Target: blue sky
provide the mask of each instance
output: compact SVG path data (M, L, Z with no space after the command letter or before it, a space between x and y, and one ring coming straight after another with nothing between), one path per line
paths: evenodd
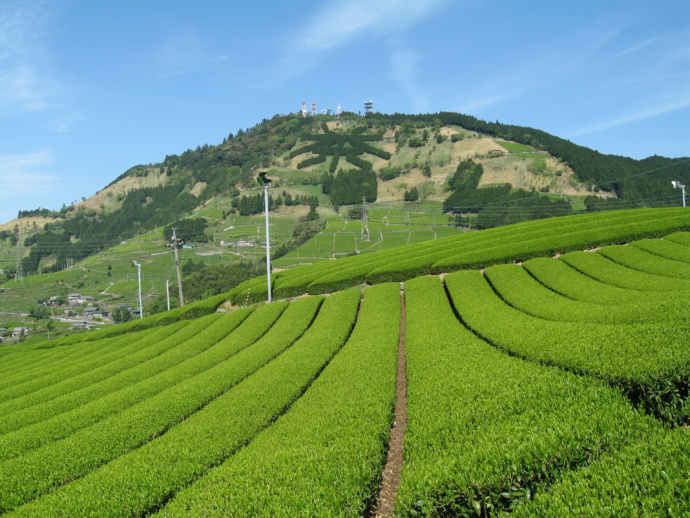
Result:
M131 166L162 161L167 154L179 154L198 145L219 143L228 135L274 115L299 111L302 101L325 108L361 111L363 101L371 97L376 111L411 113L457 111L488 120L534 127L606 153L642 158L656 154L671 157L690 156L690 3L686 0L585 0L508 2L503 0L345 0L241 1L122 0L115 2L76 0L0 0L0 223L15 218L18 210L59 207L95 193Z

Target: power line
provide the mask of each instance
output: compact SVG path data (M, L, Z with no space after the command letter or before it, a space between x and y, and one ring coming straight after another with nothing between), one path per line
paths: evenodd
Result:
M674 163L651 170L639 173L626 177L615 180L610 181L597 184L593 186L599 186L606 185L643 175L662 170L671 167L679 165L690 161L690 157L689 159L685 159L679 162Z

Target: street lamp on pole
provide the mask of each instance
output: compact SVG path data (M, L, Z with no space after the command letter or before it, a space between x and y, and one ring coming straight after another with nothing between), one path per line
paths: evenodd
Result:
M139 308L140 318L143 318L142 296L141 287L141 265L134 260L133 261L133 265L137 267L138 273L138 296Z
M672 181L672 184L674 188L681 188L682 190L683 207L686 207L686 201L685 188L686 186L677 181Z
M263 187L264 193L265 221L266 245L266 259L267 281L267 299L268 303L272 303L271 282L270 249L269 226L269 208L268 187L271 180L266 177L266 172L261 172L258 176L258 182Z

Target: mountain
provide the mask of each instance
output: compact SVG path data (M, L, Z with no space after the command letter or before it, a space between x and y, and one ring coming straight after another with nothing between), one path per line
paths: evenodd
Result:
M488 122L457 113L445 112L425 115L383 114L302 117L298 115L277 116L229 136L219 145L203 145L178 155L167 155L161 163L133 166L93 196L55 212L41 209L22 211L19 218L0 226L0 265L7 281L15 279L20 255L22 275L56 274L80 263L83 275L61 274L76 281L61 289L75 292L93 283L94 294L109 293L118 282L130 283L132 260L144 261L147 295L162 294L165 279L174 277L172 260L163 245L169 238L162 228L194 215L206 222L185 238L198 248L182 255L189 272L213 264L260 259L262 234L256 219L263 210L263 200L255 176L265 170L273 181L270 192L274 267L281 268L432 239L472 229L488 228L531 219L616 208L678 205L679 197L669 182L690 180L690 163L656 156L640 160L602 154L532 128ZM124 298L132 300L135 290L125 283ZM362 199L367 203L367 222L362 221ZM257 247L237 247L253 240ZM100 278L88 277L91 272L99 272Z

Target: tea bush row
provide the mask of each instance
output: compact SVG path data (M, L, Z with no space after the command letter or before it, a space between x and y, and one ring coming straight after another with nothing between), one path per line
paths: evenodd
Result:
M686 280L690 279L690 263L675 260L662 257L649 252L635 246L627 246L619 245L605 247L598 251L599 254L617 263L629 268L647 273L673 278Z
M197 382L193 393L200 390L209 394L208 385L226 388L199 410L160 436L137 449L116 459L97 470L18 510L16 515L130 516L134 514L142 515L163 502L172 493L248 442L300 394L345 338L348 326L356 313L357 299L347 312L342 308L332 309L338 302L336 297L331 304L325 305L314 321L315 314L323 301L319 298L303 299L289 306L270 331L255 344L210 371L211 378L204 380L205 388Z
M400 286L388 284L365 290L361 312L351 337L343 348L304 395L272 426L259 435L252 443L175 497L159 514L163 516L218 516L222 515L247 516L362 516L375 498L385 457L395 397L396 363L400 329Z
M247 376L271 357L263 357L249 367L236 365L234 361L225 361L261 337L270 329L275 333L280 331L280 326L271 327L288 303L276 303L254 312L231 335L214 346L204 331L191 340L188 346L203 352L180 364L117 392L76 409L76 413L80 421L91 419L91 424L58 441L50 442L21 456L0 463L0 478L4 479L0 491L0 511L17 506L69 480L80 477L101 465L145 443L204 406L211 400ZM290 343L289 336L280 337L286 348ZM73 417L70 413L62 417L70 423Z
M27 415L35 414L37 409L51 407L53 411L48 411L44 416L56 415L52 412L60 413L60 404L68 404L61 411L68 410L81 404L79 396L81 391L101 382L165 352L168 348L173 347L177 344L177 338L167 339L185 326L182 324L177 324L152 332L143 332L135 344L141 347L140 351L135 351L124 358L91 370L85 369L85 373L74 376L66 376L62 379L52 380L50 384L25 395L0 404L0 411L2 415L2 421L0 425L0 434L16 428L16 421L26 424L34 421L25 419ZM20 413L23 417L16 419Z
M672 431L658 428L621 447L619 451L608 453L582 470L569 473L546 492L536 495L534 502L517 508L513 516L520 518L535 516L595 516L603 518L616 518L624 516L662 516L677 517L690 515L690 484L688 478L690 471L690 435L686 429L678 428Z
M573 300L604 305L628 304L637 302L641 294L645 293L649 296L650 292L642 292L619 287L595 279L574 268L559 258L535 258L522 263L523 268L536 280L549 289L568 298Z
M402 281L422 275L472 268L482 268L500 263L522 261L532 258L616 243L625 243L637 239L662 236L676 231L690 228L690 214L679 208L646 209L578 215L528 222L421 243L371 254L364 254L281 272L274 277L274 294L277 298L297 296L306 293L315 294L331 292L364 283L374 284L391 281ZM265 277L253 280L250 295L250 301L265 299L267 289ZM231 294L234 305L244 305L248 290L248 283L237 287Z
M107 368L114 363L115 364L140 350L139 340L146 337L139 334L133 334L128 336L106 339L97 346L85 347L84 355L75 355L68 360L60 361L60 369L55 369L53 364L18 372L12 376L8 376L8 382L12 385L0 392L0 415L8 413L8 407L21 408L26 398L34 400L34 395L49 391L62 382L80 378L83 373L96 369Z
M549 320L574 322L608 324L623 323L665 322L687 319L686 309L689 299L685 294L675 300L670 300L666 297L650 297L644 292L638 292L636 301L612 305L604 305L591 302L576 301L558 294L536 281L521 265L497 265L487 268L484 272L485 277L499 297L512 307L533 316ZM547 259L555 262L557 259Z
M633 242L631 245L651 253L658 256L686 263L690 263L690 246L677 243L672 240L673 236L677 236L681 233L668 236L664 239L644 239Z
M564 474L586 465L606 452L614 450L658 424L650 418L639 415L621 394L602 382L522 360L502 353L478 338L458 321L439 280L432 276L405 282L407 328L408 420L404 451L405 462L396 505L396 516L491 516L514 509L519 502L533 498Z
M220 319L220 315L210 315L187 326L184 321L167 327L181 329L158 345L166 352L109 378L41 404L35 405L6 417L3 422L3 430L14 430L0 436L0 460L13 457L46 443L66 436L105 417L125 408L136 398L140 400L160 389L165 384L138 384L169 369L173 377L162 375L171 381L189 374L189 364L184 372L176 366L213 346L219 333L229 334L252 312L249 308ZM218 346L229 340L236 341L235 335L228 335ZM212 365L215 360L211 358L205 363ZM213 352L225 350L220 346ZM196 338L203 334L204 340ZM232 354L231 348L227 354Z
M644 291L690 291L690 279L671 278L637 270L624 266L611 260L600 253L582 252L571 252L558 258L570 266L600 282L631 290Z
M682 322L672 322L641 324L583 324L568 322L554 322L530 316L509 306L498 297L479 271L464 271L446 275L445 282L458 313L467 326L483 338L503 350L522 358L548 365L555 365L573 372L601 379L619 388L633 400L655 415L673 422L685 422L689 416L683 406L687 391L687 379L690 372L690 358L687 345L688 325Z

